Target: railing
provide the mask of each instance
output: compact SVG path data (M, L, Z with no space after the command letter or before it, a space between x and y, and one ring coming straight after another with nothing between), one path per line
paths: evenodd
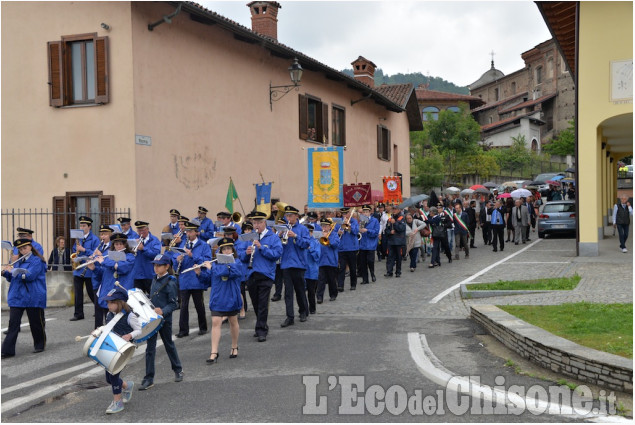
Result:
M66 244L70 247L70 230L79 228L77 221L78 217L82 215L90 216L93 220L92 231L97 235L100 224L115 224L118 217L125 216L130 217L130 208L93 210L88 212L84 211L71 210L63 212L53 212L46 209L17 209L12 208L1 211L1 239L13 242L17 237L17 227L29 228L34 231L33 239L42 245L44 251L44 255L47 259L54 247L56 237L63 236L66 240ZM2 264L8 263L11 253L2 250Z

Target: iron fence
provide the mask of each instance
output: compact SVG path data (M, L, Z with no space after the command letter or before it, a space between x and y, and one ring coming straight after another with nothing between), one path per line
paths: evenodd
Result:
M17 228L20 227L34 230L33 239L42 245L46 259L55 246L55 239L59 236L64 236L69 247L70 230L79 228L77 218L83 215L90 216L93 220L92 230L96 235L101 224L115 224L118 217L130 217L130 208L107 209L84 211L77 210L57 211L41 208L18 209L12 208L1 211L1 239L12 242L17 238ZM2 250L2 263L6 264L12 253Z

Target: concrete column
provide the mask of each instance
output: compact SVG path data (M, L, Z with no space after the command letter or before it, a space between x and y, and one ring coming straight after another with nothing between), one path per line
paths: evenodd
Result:
M601 218L601 157L602 153L601 142L602 137L601 130L596 125L594 120L587 120L579 119L578 140L579 146L578 153L579 187L585 189L578 192L579 208L580 215L578 222L580 238L579 243L579 256L599 256L599 237L602 225Z

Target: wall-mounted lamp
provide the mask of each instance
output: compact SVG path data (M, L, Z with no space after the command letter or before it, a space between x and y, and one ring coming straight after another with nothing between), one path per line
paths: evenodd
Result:
M107 24L102 22L101 25L101 26L104 30L109 31L111 27Z
M270 81L270 108L272 111L272 103L280 99L293 89L299 90L299 85L302 76L303 70L301 66L298 62L298 58L294 58L294 62L292 64L288 69L290 76L290 78L293 83L292 85L284 85L272 86Z

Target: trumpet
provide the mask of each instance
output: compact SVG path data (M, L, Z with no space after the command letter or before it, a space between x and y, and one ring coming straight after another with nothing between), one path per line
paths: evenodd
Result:
M170 242L168 246L168 249L175 247L177 238L181 238L184 232L182 231L184 230L179 230L179 231ZM134 251L135 253L136 251L136 246ZM138 248L138 245L137 246Z
M287 225L287 229L281 237L281 241L282 245L287 245L288 243L288 234L291 229L291 227L288 223Z
M355 211L356 207L353 207L348 218L342 223L341 228L345 231L350 231L350 221Z
M331 228L327 234L321 237L320 237L319 241L321 245L325 246L329 246L330 244L329 237L335 227L334 224L331 227Z

